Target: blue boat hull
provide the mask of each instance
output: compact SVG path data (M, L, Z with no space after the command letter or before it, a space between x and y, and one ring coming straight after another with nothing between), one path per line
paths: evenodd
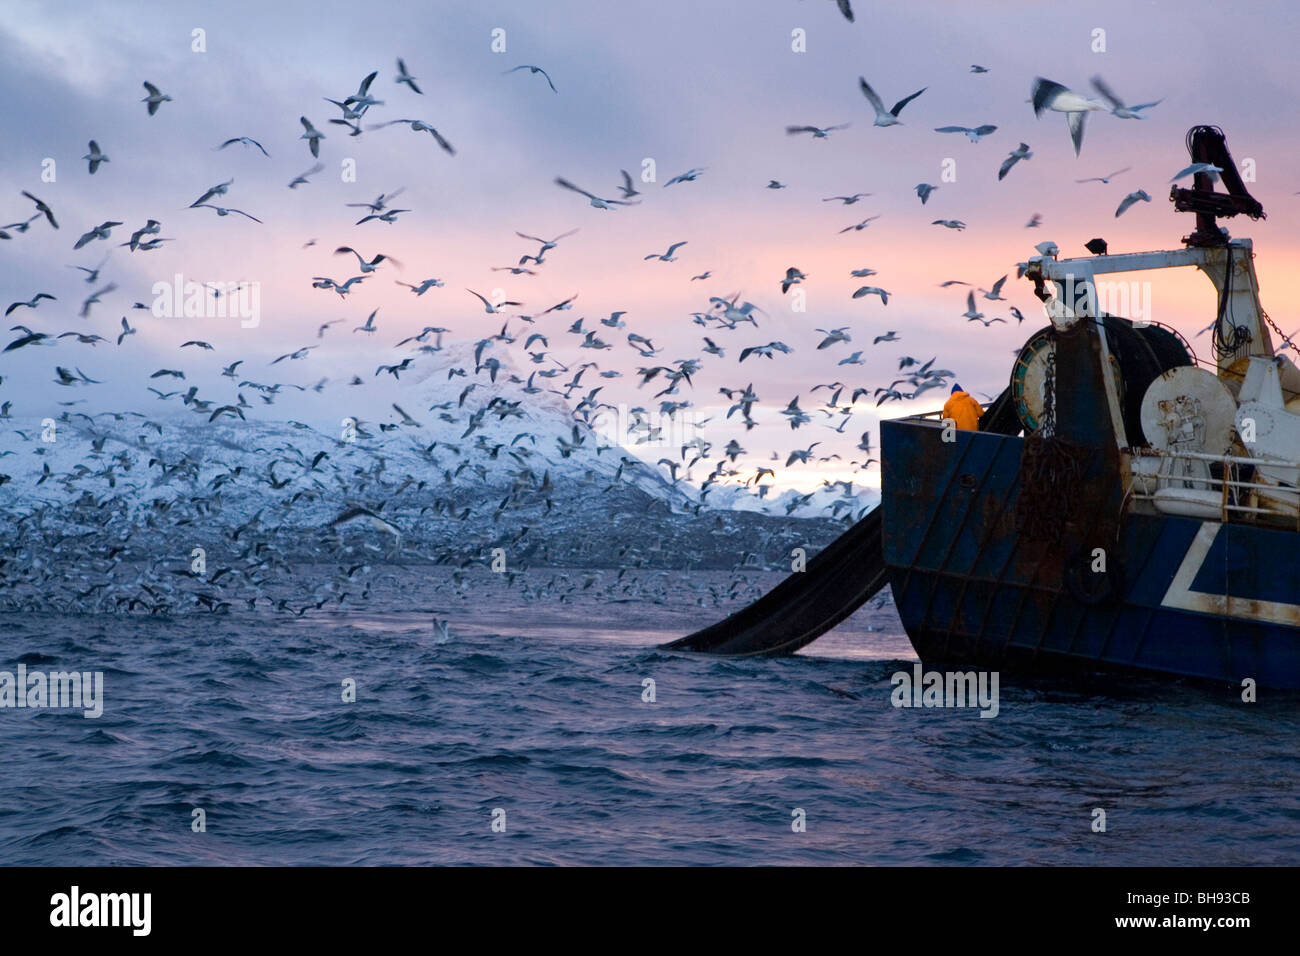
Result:
M1163 515L1123 514L1112 547L1106 548L1107 586L1098 593L1071 580L1071 565L1092 556L1071 554L1069 543L1035 540L1022 533L1018 518L1024 438L963 430L944 443L942 427L932 421L905 419L881 423L883 550L896 605L915 650L926 664L956 663L1013 671L1120 670L1242 683L1248 678L1265 687L1300 689L1300 532Z

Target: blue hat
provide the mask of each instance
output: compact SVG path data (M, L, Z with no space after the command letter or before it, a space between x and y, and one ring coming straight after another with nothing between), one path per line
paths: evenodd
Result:
M958 384L954 384L950 393L954 393L965 390Z

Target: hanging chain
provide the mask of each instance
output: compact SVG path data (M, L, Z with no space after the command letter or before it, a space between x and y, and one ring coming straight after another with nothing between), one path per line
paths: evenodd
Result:
M1284 346L1300 352L1300 346L1297 346L1290 336L1286 335L1274 321L1268 315L1266 311L1261 308L1260 312L1269 327L1278 334L1285 344Z
M1053 342L1047 352L1043 388L1043 419L1038 433L1045 438L1053 437L1055 432L1055 376L1056 354L1055 344Z

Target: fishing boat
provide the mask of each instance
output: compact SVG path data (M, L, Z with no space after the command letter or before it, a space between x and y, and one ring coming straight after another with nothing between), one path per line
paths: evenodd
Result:
M1231 237L1217 220L1240 215L1263 219L1263 207L1247 192L1218 127L1200 126L1188 131L1187 146L1198 171L1190 188L1172 187L1174 210L1196 215L1196 227L1175 250L1111 254L1103 240L1089 242L1090 257L1061 259L1053 247L1019 265L1020 277L1031 282L1050 322L1021 348L1004 392L986 408L978 430L959 430L938 411L881 423L881 503L856 524L758 602L668 647L732 655L791 654L839 623L888 583L910 641L925 667L962 666L1032 674L1098 672L1190 678L1283 689L1300 689L1300 368L1278 349L1296 348L1261 308L1251 239ZM1200 357L1174 329L1110 313L1119 276L1187 266L1201 270L1214 287L1213 356Z

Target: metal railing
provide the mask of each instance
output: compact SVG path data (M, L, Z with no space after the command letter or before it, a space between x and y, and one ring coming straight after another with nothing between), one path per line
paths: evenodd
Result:
M1300 531L1300 462L1296 462L1227 455L1212 455L1198 452L1139 449L1131 451L1129 500L1148 501L1158 510L1167 511L1173 504L1168 496L1161 497L1161 491L1183 489L1205 492L1199 500L1205 506L1211 506L1211 496L1217 496L1218 517L1225 523L1258 521L1262 519L1271 524L1285 524ZM1158 460L1162 463L1156 471L1138 471L1137 462ZM1219 476L1212 475L1210 465L1219 465ZM1250 475L1243 480L1242 473L1248 469ZM1142 485L1155 486L1150 491Z

